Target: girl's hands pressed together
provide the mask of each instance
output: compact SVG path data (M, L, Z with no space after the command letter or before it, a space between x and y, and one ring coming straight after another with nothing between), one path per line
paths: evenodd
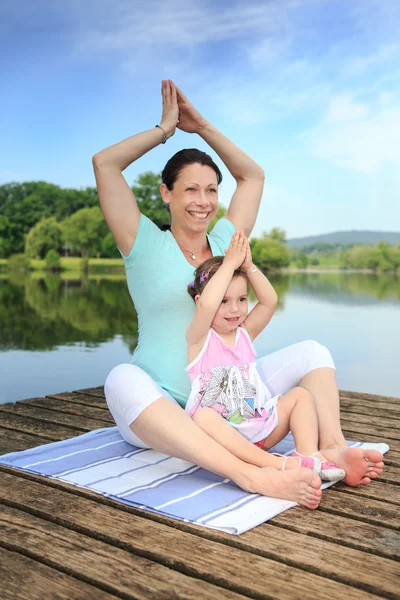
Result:
M173 137L179 118L179 111L177 97L177 90L175 84L170 80L163 80L161 89L163 109L160 126L166 133L168 137Z
M175 86L176 88L179 113L179 121L177 127L183 131L190 133L197 133L209 123L206 120L184 95L179 88Z
M225 252L226 252L224 259L224 264L228 264L234 270L239 268L242 264L246 257L246 245L247 239L241 230L237 230L232 237L229 247Z
M242 264L242 270L246 272L253 266L251 250L248 238L245 237L245 243L246 253L245 258Z

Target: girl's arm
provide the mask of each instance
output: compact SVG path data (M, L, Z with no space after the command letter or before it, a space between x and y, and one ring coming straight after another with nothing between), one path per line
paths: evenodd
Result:
M162 88L163 110L160 128L154 128L132 136L97 153L92 159L102 212L118 246L125 255L129 254L133 246L139 226L140 212L134 195L121 172L136 160L162 142L164 134L162 128L168 137L174 136L178 115L178 109L175 84L167 80L162 82Z
M254 264L251 259L251 254L250 247L246 239L247 249L246 258L242 266L255 293L258 302L255 307L251 310L243 324L248 332L252 340L256 338L259 334L267 325L270 321L276 309L278 297L273 287L267 278Z
M234 234L221 266L205 287L201 295L196 302L196 310L193 318L186 331L186 338L189 350L191 346L202 346L204 342L216 313L232 280L233 273L242 263L246 254L246 239L241 231Z
M226 217L238 228L242 230L246 236L250 235L258 213L264 182L264 170L244 152L202 117L177 87L177 95L179 110L179 128L190 133L197 132L219 156L237 182L237 186L230 203Z

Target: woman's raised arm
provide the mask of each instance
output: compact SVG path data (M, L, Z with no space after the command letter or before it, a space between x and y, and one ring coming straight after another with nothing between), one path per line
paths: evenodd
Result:
M219 156L237 182L237 187L234 193L227 212L227 218L234 224L237 229L241 229L248 238L255 223L259 208L264 184L264 170L245 153L206 120L194 107L177 87L179 118L178 128L189 133L198 133Z
M136 160L163 141L164 134L168 137L174 136L178 115L178 109L175 86L167 80L162 82L163 111L160 126L132 136L97 153L93 158L93 164L102 212L118 246L125 255L129 254L134 243L139 226L140 214L134 195L121 172Z

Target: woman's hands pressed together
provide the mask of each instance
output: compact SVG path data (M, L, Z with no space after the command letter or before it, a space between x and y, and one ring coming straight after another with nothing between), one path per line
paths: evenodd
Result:
M179 119L179 112L176 87L171 80L163 80L161 89L162 97L162 104L163 106L160 126L165 132L168 138L173 136Z
M208 125L207 121L185 96L179 88L175 86L176 90L179 112L179 121L177 126L179 129L188 133L197 133Z
M163 80L161 88L163 108L160 126L166 133L168 138L174 135L176 127L188 133L198 133L202 128L206 127L208 123L175 84L172 80Z

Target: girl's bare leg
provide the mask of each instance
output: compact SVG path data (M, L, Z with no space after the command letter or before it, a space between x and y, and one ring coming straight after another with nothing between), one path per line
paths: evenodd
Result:
M284 457L276 456L267 452L253 444L227 423L223 417L210 408L204 407L194 414L192 419L200 428L227 450L241 460L247 463L260 467L269 467L281 470L284 464ZM299 463L298 459L288 457L285 463L285 470L290 469L299 468Z
M261 468L247 463L235 456L211 437L193 422L183 409L164 398L160 397L143 411L131 425L131 429L138 437L155 450L189 461L203 468L230 479L243 489L252 493L258 493L263 495L291 500L309 508L316 508L319 504L322 493L320 489L321 481L319 477L309 469L301 468L281 472L270 468Z
M291 431L295 441L296 449L301 455L310 456L318 452L318 423L314 400L310 392L300 387L295 387L280 398L277 405L278 419L278 424L265 441L264 448L269 449L275 445L286 436L289 431ZM320 460L324 460L323 455Z
M309 372L301 380L299 385L309 391L314 398L316 407L319 426L319 447L326 458L345 470L347 474L344 482L352 486L369 483L371 478L376 478L382 471L384 465L382 461L383 455L375 450L365 450L361 448L349 448L341 431L339 395L336 383L335 369L327 368L320 368Z

